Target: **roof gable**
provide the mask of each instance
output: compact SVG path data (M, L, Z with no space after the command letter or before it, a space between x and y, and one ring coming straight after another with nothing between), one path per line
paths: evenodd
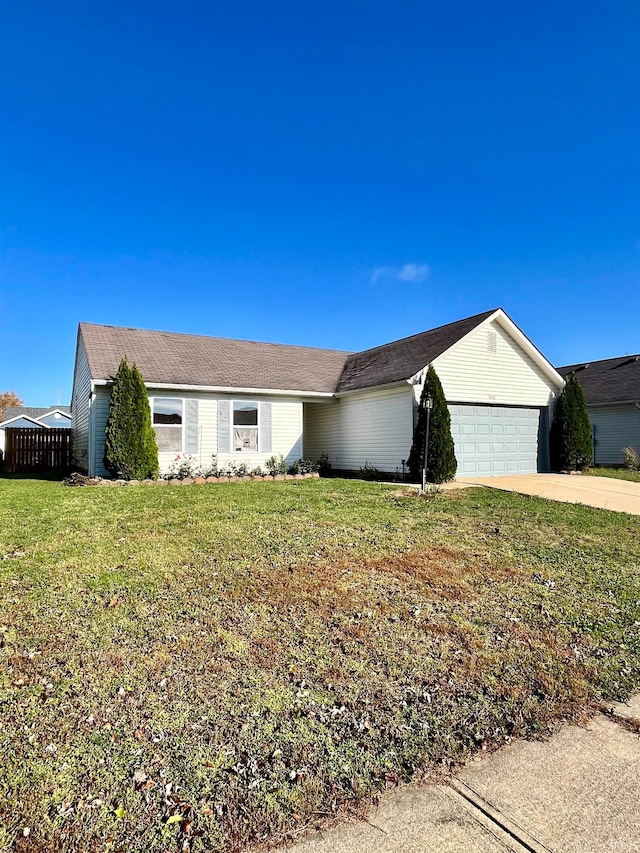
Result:
M485 320L494 314L497 308L471 317L358 353L351 354L347 360L336 391L340 393L399 382L408 380Z
M72 418L70 413L61 411L60 409L53 409L37 417L36 420L40 423L51 427L64 428L69 426L70 428Z
M41 428L48 429L49 427L45 424L40 423L30 416L23 414L19 414L3 421L0 425L0 429L11 428L19 428L23 427L30 428Z
M640 402L640 354L590 362L584 362L557 368L558 372L564 376L575 373L582 387L587 404L594 405L601 405L609 403L633 403Z

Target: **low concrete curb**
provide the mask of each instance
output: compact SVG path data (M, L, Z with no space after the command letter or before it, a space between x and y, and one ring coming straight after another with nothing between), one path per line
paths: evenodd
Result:
M494 753L473 760L443 783L399 788L382 796L379 806L363 820L315 832L297 844L284 846L288 853L468 853L592 853L640 850L640 737L625 724L640 712L639 695L624 705L612 702L613 717L597 713L586 726L564 725L547 741L518 740Z

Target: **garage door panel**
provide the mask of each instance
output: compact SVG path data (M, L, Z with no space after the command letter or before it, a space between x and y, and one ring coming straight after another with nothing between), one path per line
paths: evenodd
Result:
M538 471L538 437L540 421L540 410L536 408L520 408L499 406L493 407L458 404L450 408L452 427L459 476L486 475L496 475L514 473L532 473Z

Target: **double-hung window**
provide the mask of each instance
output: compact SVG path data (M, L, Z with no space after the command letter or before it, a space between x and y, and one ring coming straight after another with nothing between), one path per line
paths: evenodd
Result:
M242 402L234 401L232 409L233 443L233 452L241 451L258 453L258 404L250 402Z
M154 398L152 410L153 416L153 423L159 452L181 453L183 448L183 400L178 398Z

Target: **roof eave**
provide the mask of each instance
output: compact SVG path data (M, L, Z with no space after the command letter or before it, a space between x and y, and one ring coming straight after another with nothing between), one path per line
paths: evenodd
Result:
M640 407L640 400L634 398L632 399L618 400L610 401L596 402L592 402L586 401L587 408L597 407L616 406L620 405L631 406L636 406Z
M511 319L503 309L499 308L475 326L448 348L433 359L434 363L453 351L481 327L496 321L500 324L547 377L560 391L564 386L565 380L530 340ZM412 379L418 376L424 368L422 368Z
M279 396L287 396L317 398L330 398L334 396L334 392L327 392L303 390L223 386L171 383L164 383L149 381L145 381L145 386L150 389L184 391L231 394L245 394ZM99 379L94 378L92 383L96 386L109 386L113 384L113 380Z
M378 384L339 391L335 392L332 396L338 398L355 394L388 389L404 385L411 385L411 379L401 379L382 384Z

